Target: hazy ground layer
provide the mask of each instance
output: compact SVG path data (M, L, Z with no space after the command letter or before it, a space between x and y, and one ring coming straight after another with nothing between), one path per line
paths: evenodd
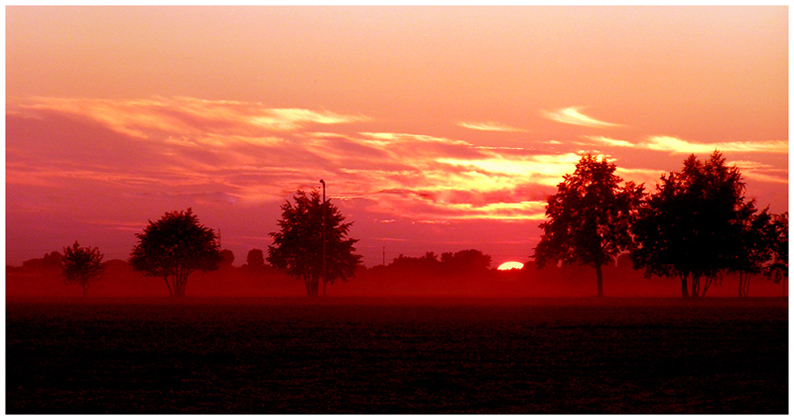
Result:
M695 302L678 299L330 299L315 301L297 298L217 299L57 299L42 301L15 299L6 302L7 413L616 413L788 413L788 308L786 299L706 299Z

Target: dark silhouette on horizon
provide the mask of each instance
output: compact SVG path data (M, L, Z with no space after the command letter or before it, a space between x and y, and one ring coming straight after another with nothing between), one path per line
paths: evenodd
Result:
M328 200L322 201L317 188L308 193L300 190L283 204L279 231L269 233L274 240L265 253L259 248L250 249L241 268L234 267L235 255L230 249L219 249L218 234L201 224L191 210L169 213L145 228L128 261L95 262L94 269L112 267L113 278L146 284L129 271L130 267L145 276L164 279L170 296L184 296L188 276L195 271L203 272L201 280L211 280L218 285L202 284L204 292L245 295L293 293L284 276L301 278L307 296L318 296L321 280L324 293L327 284L359 276L358 284L339 291L350 293L428 295L463 294L541 296L580 293L580 271L562 268L577 263L596 268L597 296L603 296L604 269L624 279L635 278L635 270L643 270L645 281L672 277L680 279L682 297L703 297L711 287L738 278L738 297L749 297L751 277L762 276L781 286L785 297L788 277L788 212L773 215L768 208L758 210L755 200L747 200L739 168L728 167L722 154L716 150L707 160L699 161L694 154L685 159L683 170L662 175L654 192L645 194L643 187L615 176L616 165L591 155L583 155L572 174L566 174L555 195L548 197L547 218L540 226L544 233L528 265L514 273L498 273L490 267L493 258L475 249L411 257L401 254L389 264L367 268L361 265L361 255L355 254L356 239L347 237L352 222L345 222L340 210ZM54 273L66 277L63 265L85 251L75 243L79 251L63 249L68 258L57 251L23 262L22 267L7 266L7 292L13 294L17 290L46 290L44 283L27 285L23 282L39 282ZM68 277L83 286L83 295L97 277ZM619 296L628 283L622 282L615 290ZM628 271L627 256L631 257L634 270ZM118 290L136 289L115 283ZM207 273L220 268L216 277ZM560 283L556 293L551 284Z
M101 264L104 256L96 247L81 247L77 241L70 247L65 247L63 256L61 262L62 275L66 284L77 284L81 286L83 293L84 298L91 284L98 280L103 276L105 269Z
M154 222L150 221L143 233L135 234L139 241L131 253L130 263L134 269L148 276L163 278L171 296L180 297L184 296L188 278L191 273L197 270L206 272L218 269L223 257L214 231L200 224L196 216L189 207L186 211L166 213L160 220Z
M643 185L637 186L630 181L621 186L622 179L614 174L616 166L605 159L599 160L591 154L585 154L577 164L575 172L571 175L565 175L562 183L558 184L556 194L549 197L546 209L547 221L540 224L543 234L533 256L539 269L548 263L572 264L577 263L588 265L596 269L597 295L603 297L603 280L602 267L614 261L616 256L633 248L634 243L629 231L632 214L640 202L643 191Z
M294 204L287 200L282 206L282 216L278 221L279 231L270 233L274 243L268 246L267 261L274 267L296 278L302 279L309 297L318 297L319 283L322 278L324 294L326 283L333 284L336 279L347 280L355 275L355 270L360 264L362 256L354 253L356 249L354 245L358 240L347 237L352 222L344 223L344 218L339 209L328 200L322 201L318 190L314 189L309 193L298 189L293 198Z
M776 242L787 241L787 233L779 236L774 235L773 218L764 210L759 213L755 206L755 200L745 200L745 185L736 166L728 167L725 158L716 150L707 160L699 161L694 154L687 158L681 171L662 175L655 192L647 195L638 209L638 215L631 228L638 245L630 252L636 269L644 269L647 276L652 274L680 279L682 297L703 298L711 285L718 284L729 271L740 275L739 297L749 294L748 276L765 271L770 272L771 268L763 268L773 262L779 263L780 277L787 277L788 267L774 253Z

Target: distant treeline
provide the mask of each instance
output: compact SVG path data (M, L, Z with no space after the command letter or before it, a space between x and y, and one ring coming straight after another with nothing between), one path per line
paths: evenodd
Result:
M591 268L579 265L559 266L551 265L538 270L530 260L523 269L500 271L493 267L491 256L474 249L436 254L429 251L418 257L400 255L385 265L358 268L354 279L346 283L337 283L328 289L328 296L417 296L440 297L451 296L512 297L586 297L596 295ZM224 260L219 270L195 274L188 291L190 296L247 297L272 296L306 296L301 283L265 263L252 265L245 261L239 265L234 265L236 260L231 250L223 250ZM80 296L79 288L66 285L61 277L60 252L54 251L42 257L25 261L21 266L7 266L6 290L7 296ZM95 297L167 297L168 293L161 281L134 271L127 260L112 259L101 263L105 270L104 277L93 286L89 295ZM659 277L644 278L642 272L633 269L628 256L621 256L617 264L604 267L605 274L611 279L606 291L612 296L645 296L676 297L678 292L667 279ZM720 287L715 288L711 296L735 296L735 287L738 283L738 276L728 275L722 279ZM781 286L770 282L756 282L753 291L754 296L780 296Z

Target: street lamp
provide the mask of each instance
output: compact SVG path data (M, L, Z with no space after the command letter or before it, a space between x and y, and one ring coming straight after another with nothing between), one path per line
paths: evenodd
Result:
M326 294L327 273L326 250L326 183L322 178L319 182L323 185L323 199L321 208L322 214L322 243L323 277L323 296L327 295Z

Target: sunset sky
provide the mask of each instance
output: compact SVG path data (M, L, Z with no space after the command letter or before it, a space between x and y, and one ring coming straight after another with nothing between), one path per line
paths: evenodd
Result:
M388 263L399 254L410 256L474 248L493 256L494 267L507 260L527 261L539 239L546 199L585 152L600 153L617 164L620 177L653 187L662 173L680 169L688 153L704 158L717 148L743 171L748 197L778 213L788 210L788 7L6 7L6 258L13 266L74 243L99 247L107 259L127 259L142 227L169 211L192 208L203 224L222 231L222 247L233 251L240 266L251 248L267 249L284 201L298 189L320 188L319 179L327 181L329 197L354 224L351 231L366 266L380 265L384 246Z

